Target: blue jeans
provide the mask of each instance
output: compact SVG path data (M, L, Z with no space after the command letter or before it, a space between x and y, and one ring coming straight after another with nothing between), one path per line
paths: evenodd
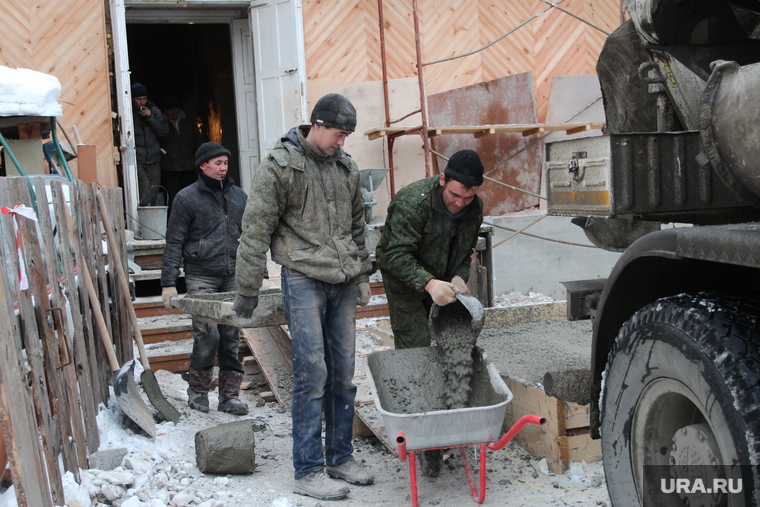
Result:
M355 321L357 295L355 281L339 284L325 283L284 267L281 273L284 310L292 340L293 384L292 409L293 462L297 479L328 466L340 465L349 459L353 453L352 434L356 388L352 382L354 373L356 326ZM322 436L322 414L324 410L325 424L325 443L323 451Z
M244 373L243 365L238 357L240 338L240 328L220 324L207 320L193 317L192 321L194 332L193 348L190 365L193 370L206 371L213 367L218 353L219 369L223 371L232 371ZM187 294L201 294L236 291L238 288L234 274L226 276L208 276L186 275Z

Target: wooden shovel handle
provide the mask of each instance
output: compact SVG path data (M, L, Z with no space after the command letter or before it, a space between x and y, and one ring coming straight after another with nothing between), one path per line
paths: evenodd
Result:
M146 370L150 370L150 366L148 358L132 301L125 272L121 261L120 253L109 217L107 208L103 196L99 187L96 192L104 228L106 232L110 252L114 253L112 256L115 265L113 271L115 271L123 297L126 303L133 329L135 341L137 342L141 363Z
M116 371L120 369L113 347L111 338L103 316L98 295L95 289L87 266L83 258L78 267L83 275L88 292L89 299L91 304L100 335L107 353L109 361L112 371ZM73 231L72 220L71 213L66 209L66 217L69 231Z

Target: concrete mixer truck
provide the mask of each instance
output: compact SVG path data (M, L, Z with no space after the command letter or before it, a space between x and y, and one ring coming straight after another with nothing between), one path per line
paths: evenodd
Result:
M548 210L551 215L571 216L595 245L623 253L602 286L576 284L576 317L593 317L591 433L601 441L605 474L613 506L662 505L662 485L647 480L647 468L659 467L672 477L691 474L689 481L706 472L719 479L741 479L741 489L701 488L685 488L666 498L669 505L760 505L760 251L760 0L625 0L630 18L606 40L597 65L606 119L603 135L546 144Z

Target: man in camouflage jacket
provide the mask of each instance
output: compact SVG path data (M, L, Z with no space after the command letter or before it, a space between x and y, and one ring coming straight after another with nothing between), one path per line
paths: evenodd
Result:
M294 128L276 144L255 174L244 216L237 261L238 296L233 307L239 316L249 318L258 304L259 289L266 270L266 254L270 249L273 261L281 265L283 306L292 340L292 359L294 380L292 404L293 463L295 470L295 492L324 500L343 498L349 493L349 487L330 478L340 478L352 484L367 485L374 480L353 458L352 429L356 388L352 383L355 358L355 326L356 304L366 305L370 299L369 278L372 267L365 245L364 203L356 164L341 148L346 137L355 130L356 113L352 104L341 94L328 94L316 102L310 124ZM325 445L322 449L322 413L325 419Z
M471 256L477 242L479 229L483 218L483 203L475 193L483 181L483 166L477 153L471 150L463 150L452 155L443 174L418 181L403 188L395 196L389 206L386 220L376 252L377 263L381 271L387 298L396 349L430 346L431 337L428 327L428 315L433 302L441 306L452 303L456 293L468 294L467 281L470 275Z

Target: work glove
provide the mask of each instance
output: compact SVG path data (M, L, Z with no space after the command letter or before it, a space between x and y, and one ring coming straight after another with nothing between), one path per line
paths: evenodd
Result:
M469 289L462 277L457 275L452 278L451 282L456 288L456 292L460 294L466 295L470 294Z
M456 301L456 286L452 283L451 283L436 279L432 279L426 284L425 289L431 296L435 304L439 306L445 306Z
M258 304L258 296L249 297L238 294L233 304L232 308L238 318L250 318Z
M170 309L174 307L171 304L171 298L178 297L178 292L176 287L163 287L162 292L162 296L163 304L165 308Z
M369 302L371 295L371 291L370 286L368 282L362 282L357 284L357 304L360 306L367 306Z

